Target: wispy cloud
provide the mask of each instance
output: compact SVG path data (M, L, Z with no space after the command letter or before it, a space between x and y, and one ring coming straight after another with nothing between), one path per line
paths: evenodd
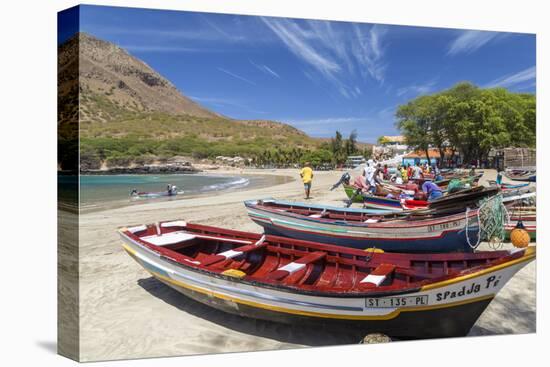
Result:
M396 93L398 97L409 95L420 95L429 93L434 90L437 83L437 79L433 79L423 84L415 84L403 87L397 89Z
M536 79L536 68L537 67L533 66L521 71L515 73L506 75L502 77L496 79L484 86L485 88L504 87L508 87L526 83L531 82L530 84L533 85L532 81ZM525 86L526 88L529 86Z
M340 71L340 66L334 61L319 51L307 40L311 38L311 32L300 27L296 22L286 19L279 19L261 18L264 22L284 43L295 55L311 65L328 78L332 78L336 72Z
M266 65L262 64L258 64L253 61L249 59L249 62L259 70L272 76L280 79L280 75L277 73L272 69Z
M334 136L336 130L340 131L344 136L348 136L354 129L359 133L358 140L364 142L375 142L380 135L389 134L397 134L396 130L391 123L393 120L393 114L389 113L389 109L394 109L390 107L379 111L372 111L374 113L362 116L325 117L314 119L295 119L289 118L280 120L286 122L312 136L323 137L330 137Z
M278 78L280 78L279 74L274 71L266 65L263 65L263 68L269 73L274 76Z
M356 84L357 80L370 78L380 83L384 82L384 75L385 71L383 37L386 32L386 27L341 23L336 25L327 21L297 21L286 19L262 18L267 27L272 30L288 49L292 53L328 81L334 85L339 94L347 98L356 98L362 93Z
M469 54L477 50L493 40L504 37L507 33L485 31L467 30L468 31L463 31L453 40L449 43L447 54L453 56L458 54L463 53Z
M200 27L196 29L182 28L175 27L169 28L147 28L141 27L137 28L127 27L109 27L98 25L87 25L87 28L100 29L102 34L108 35L112 37L129 35L166 40L166 39L175 40L197 41L204 42L212 41L239 42L247 40L244 36L237 34L232 34L229 32L225 32L211 22L206 22L209 27Z
M365 66L362 73L368 72L369 75L376 80L383 82L386 66L383 61L383 51L381 43L381 39L386 32L386 29L376 25L372 26L367 33L356 24L353 25L355 34L357 38L357 42L353 44L353 51L356 58L358 60Z
M212 97L188 96L193 100L202 104L220 107L231 107L247 111L248 112L259 114L265 114L268 112L257 110L252 108L247 104L240 101L228 98Z
M258 85L254 82L244 77L238 75L232 72L227 70L220 67L217 68L217 69L222 72L235 78L245 82L251 85L255 86Z
M300 127L312 126L319 125L331 125L335 130L339 127L334 125L341 125L354 123L361 122L367 122L369 119L365 117L324 117L326 118L310 119L288 119L292 122L293 126Z

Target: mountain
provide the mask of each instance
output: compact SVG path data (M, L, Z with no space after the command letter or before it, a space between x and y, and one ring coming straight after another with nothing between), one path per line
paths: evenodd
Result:
M98 121L105 122L118 118L126 112L158 112L170 114L185 114L200 117L220 117L219 115L207 109L181 94L174 85L151 68L147 64L131 55L123 49L111 43L81 32L77 34L60 46L59 53L59 73L62 77L64 73L78 64L80 88L80 121ZM65 91L62 78L60 85L60 92Z
M58 126L61 156L67 149L61 146L70 146L72 150L79 149L81 169L96 169L102 166L124 166L168 159L174 156L192 156L196 158L212 158L220 155L227 156L261 157L264 161L295 161L323 146L323 140L310 137L302 131L284 123L265 120L235 120L211 111L183 95L174 85L145 63L118 46L82 32L76 34L58 47ZM66 162L74 157L74 153L67 156Z

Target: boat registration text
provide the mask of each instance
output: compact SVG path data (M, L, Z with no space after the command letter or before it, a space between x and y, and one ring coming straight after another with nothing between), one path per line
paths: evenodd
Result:
M428 305L428 295L424 295L420 296L408 296L398 297L376 298L365 298L365 308L382 308L405 307L411 307L424 305Z

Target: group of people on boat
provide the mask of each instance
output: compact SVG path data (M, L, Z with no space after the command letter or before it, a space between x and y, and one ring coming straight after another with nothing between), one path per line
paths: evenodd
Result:
M409 182L411 180L422 180L423 182L421 189L426 195L429 201L437 199L443 195L443 190L434 182L442 179L441 173L436 164L431 166L426 163L423 165L416 164L412 166L408 164L406 170L403 165L399 165L395 173L389 177L387 164L382 167L381 163L376 163L370 158L365 164L362 170L362 176L365 177L366 184L368 187L366 191L375 194L378 186L382 184L382 180L388 180L393 183L402 184Z
M167 196L174 196L178 194L178 189L176 185L168 184L167 185L165 192ZM163 192L156 193L152 193L140 192L136 189L135 188L131 190L130 195L132 197L139 197L137 196L148 194L148 195L153 194L162 194Z
M177 195L178 189L176 185L167 184L167 189L166 189L168 196L170 196Z

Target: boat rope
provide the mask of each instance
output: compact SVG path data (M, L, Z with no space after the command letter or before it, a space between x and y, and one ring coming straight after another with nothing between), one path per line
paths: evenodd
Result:
M465 234L467 241L467 242L470 247L470 248L475 249L479 246L480 242L481 234L481 227L479 223L479 210L477 215L476 215L478 223L477 229L478 227L476 242L473 246L471 242L469 235L469 214L471 210L468 206L466 209L465 216Z
M482 241L488 241L492 249L496 249L501 247L505 236L504 224L510 219L509 214L503 203L502 196L501 194L481 200L478 204L478 208L475 217L477 220L477 235L476 242L472 243L469 236L470 228L470 213L472 209L468 207L466 208L465 219L465 233L468 245L473 249L476 249Z

